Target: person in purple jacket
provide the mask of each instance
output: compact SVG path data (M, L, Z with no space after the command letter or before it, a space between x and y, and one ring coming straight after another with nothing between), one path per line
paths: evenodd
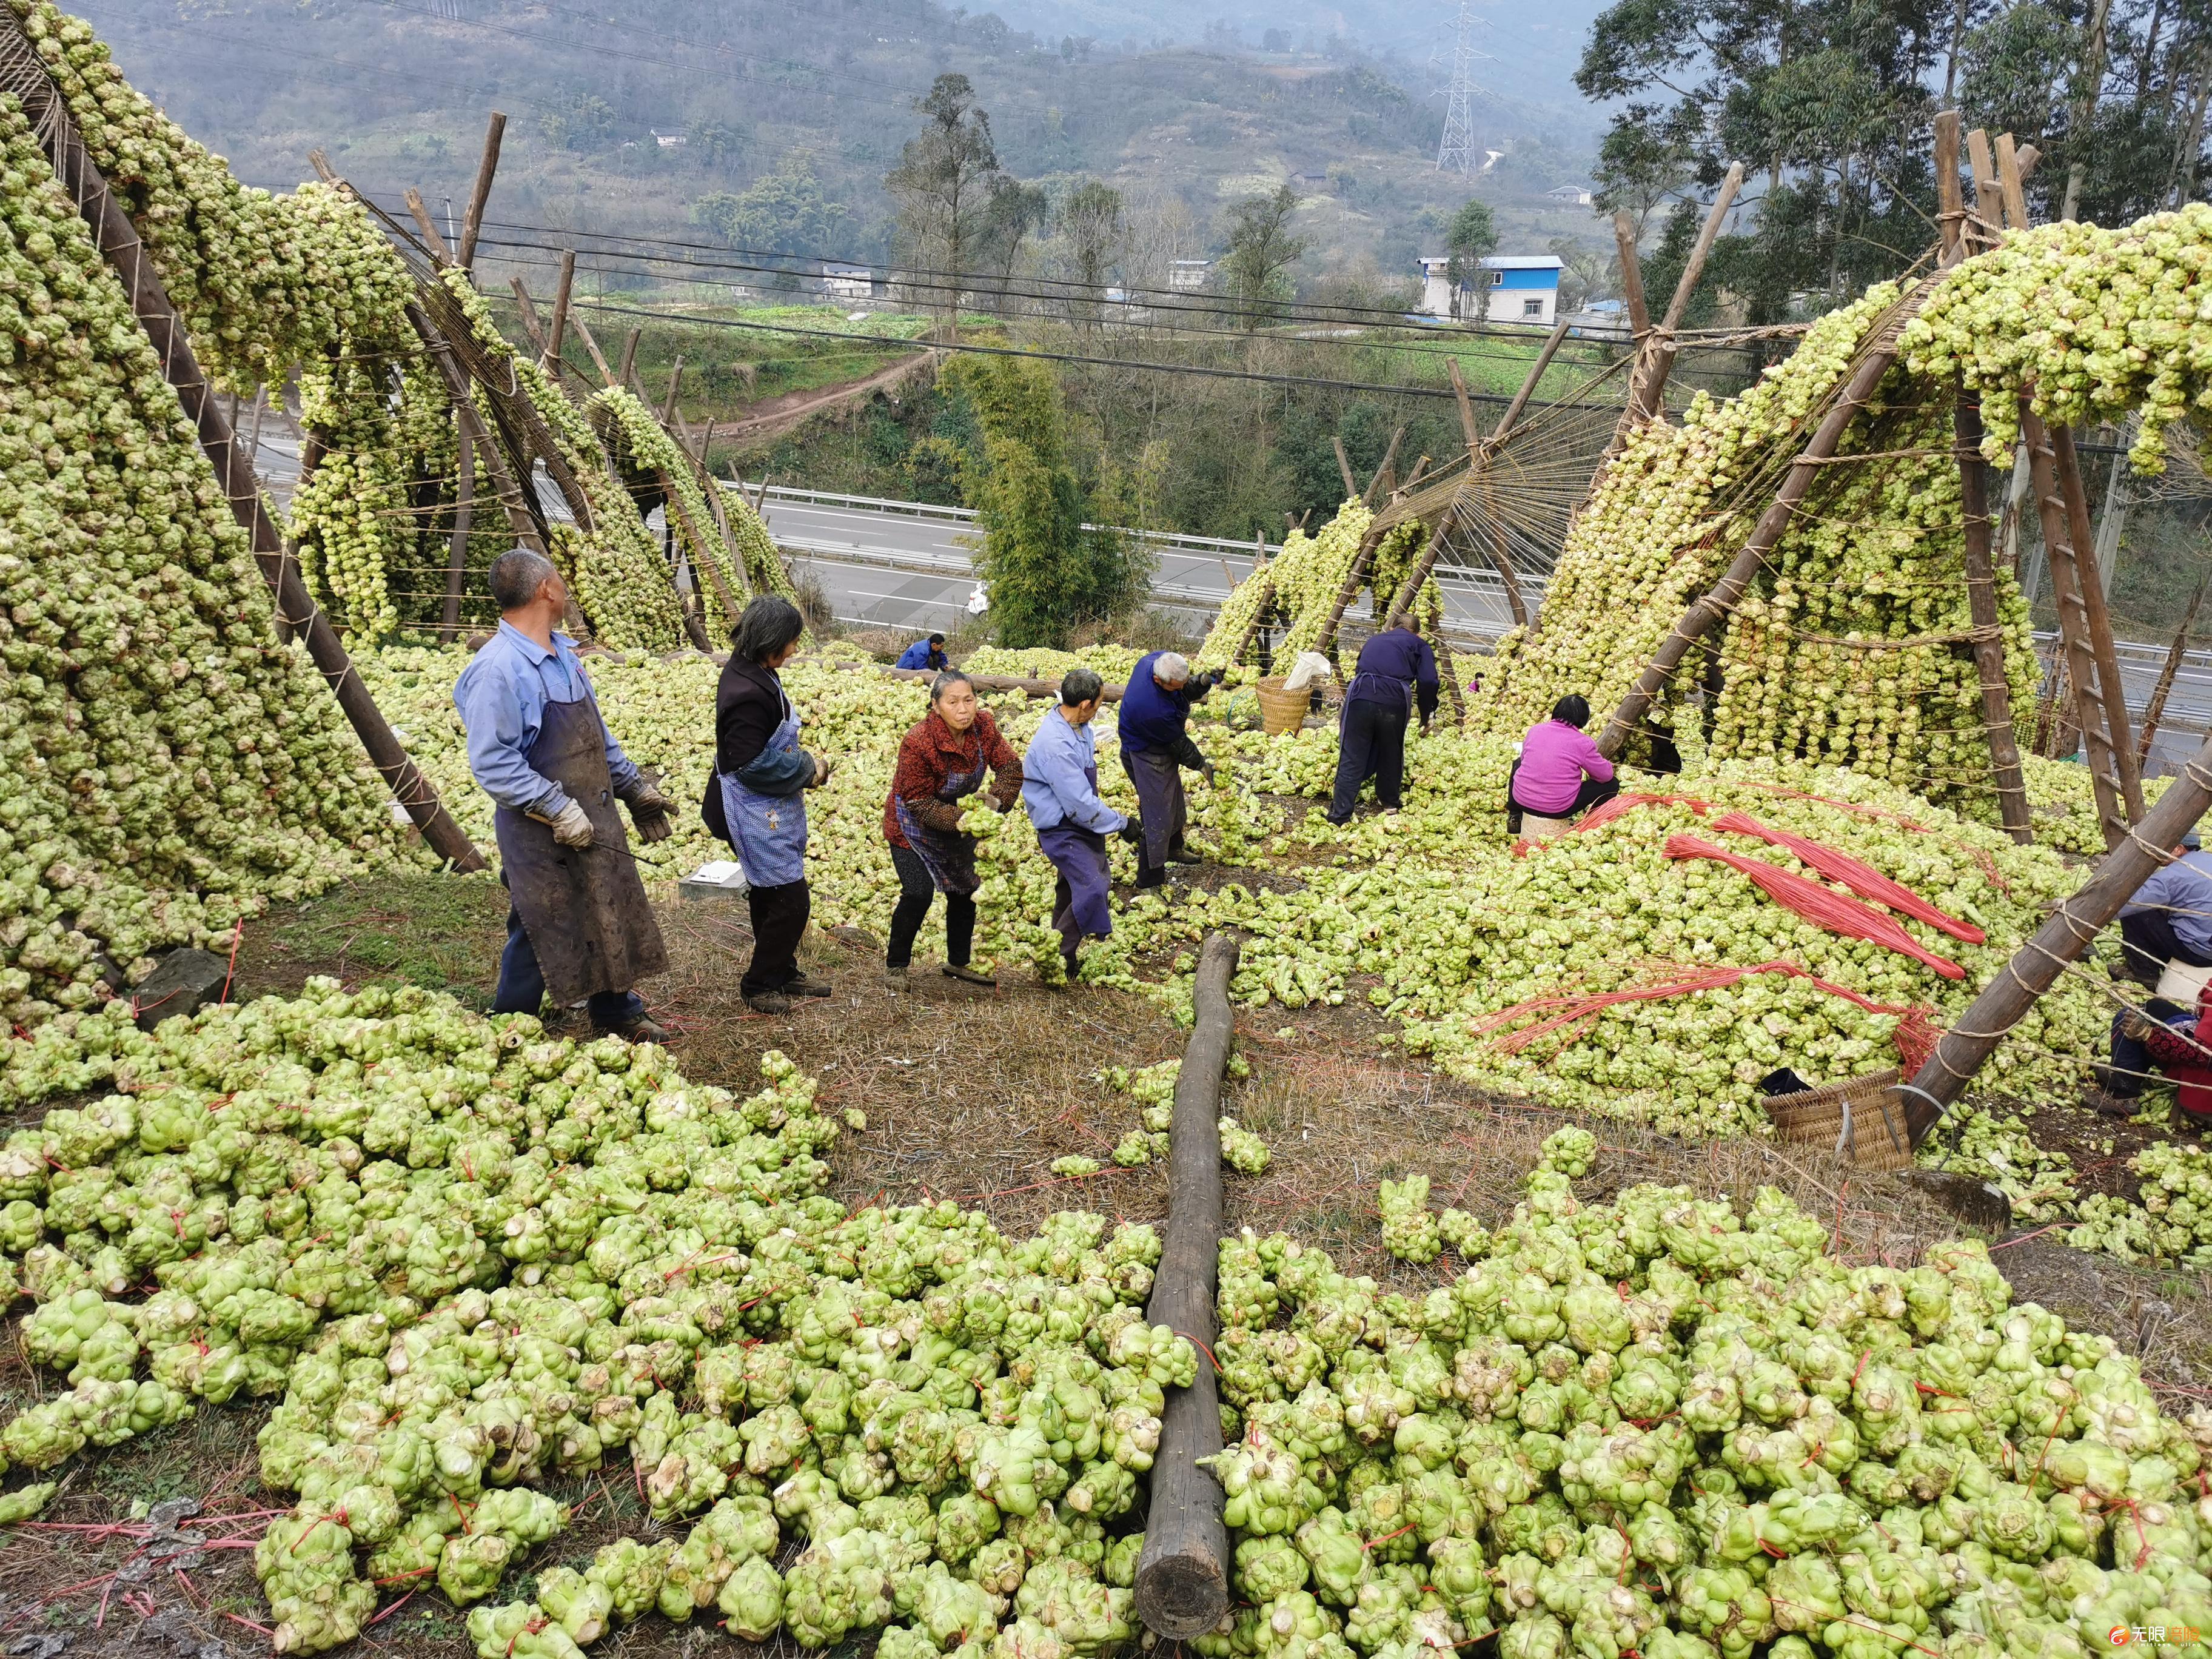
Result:
M1586 698L1571 693L1555 702L1550 718L1528 730L1509 781L1508 831L1517 836L1524 812L1545 818L1569 818L1620 793L1613 767L1583 730L1591 714Z

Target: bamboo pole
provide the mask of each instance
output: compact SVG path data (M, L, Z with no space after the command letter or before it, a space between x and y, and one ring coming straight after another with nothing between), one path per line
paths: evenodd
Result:
M564 343L565 331L570 319L570 305L575 264L574 250L563 250L550 329L546 336L541 364L549 373L557 373ZM578 319L579 330L581 333L581 321Z
M1959 380L1954 387L1954 449L1960 476L1964 562L1984 726L2002 825L2017 842L2027 844L2033 841L2032 822L2014 729L1995 589L1986 471L1980 453L1983 429L1978 402ZM1944 268L1954 266L1965 258L1965 208L1959 170L1960 116L1953 109L1939 112L1936 119L1936 167Z
M1869 340L1854 374L1792 465L1772 501L1717 585L1687 609L1609 719L1597 745L1608 758L1617 758L1628 737L1640 726L1656 697L1692 645L1713 625L1733 610L1757 568L1787 531L1793 515L1861 409L1872 398L1881 379L1894 362L1901 331L1925 295L1923 288L1893 307Z
M141 239L82 145L72 117L13 12L0 8L0 87L16 94L58 180L72 199L121 285L186 418L191 419L234 517L248 536L257 564L272 591L276 617L300 635L380 775L434 852L460 871L484 869L483 859L410 758L362 681L337 635L311 596L264 506L258 480L197 361L187 334Z
M2137 741L2136 757L2138 775L2147 763L2153 740L2161 720L2170 691L2186 653L2189 633L2211 578L2206 578L2195 591L2176 632L2147 708L2144 724Z
M684 364L683 356L679 351L674 358L668 394L659 416L664 425L681 423L678 410L678 401Z
M1349 501L1357 498L1360 493L1346 452L1340 434L1332 434L1332 444L1345 489L1345 500Z
M1233 1022L1227 991L1240 955L1235 938L1215 933L1202 945L1195 983L1194 1028L1176 1086L1173 1109L1166 1237L1146 1318L1188 1338L1204 1352L1210 1352L1216 1328L1215 1296L1223 1205L1218 1121ZM1148 1630L1181 1642L1212 1632L1228 1610L1231 1560L1221 1484L1198 1461L1219 1452L1223 1439L1216 1383L1211 1362L1202 1358L1192 1386L1171 1389L1161 1414L1159 1444L1150 1479L1150 1508L1134 1583L1136 1609Z
M599 373L605 386L611 388L619 383L584 319L580 314L571 313L568 320L586 348L587 355Z
M1490 435L1480 442L1486 452L1493 454L1500 449L1514 428L1542 376L1567 335L1571 325L1564 319L1558 323L1546 340L1524 380ZM1456 385L1456 361L1450 360ZM1463 384L1459 384L1464 399Z
M620 383L635 390L634 379L635 364L642 331L641 327L634 327L629 330L626 339L619 372Z
M1697 286L1714 241L1741 185L1744 171L1741 162L1731 164L1683 269L1666 312L1652 337L1632 386L1629 404L1638 424L1652 420L1662 405L1664 389L1680 350L1675 336Z
M2171 860L2183 837L2212 805L2212 739L2209 738L2143 819L2109 851L2089 878L2014 955L1940 1040L1934 1053L1905 1090L1906 1119L1911 1139L1917 1146L1958 1098L1984 1060L2068 966L2077 960L2151 874Z
M1620 264L1623 296L1635 345L1639 353L1650 326L1642 282L1636 234L1630 216L1625 210L1617 210L1613 220Z
M694 568L703 566L719 597L732 628L738 623L741 610L731 592L709 547L680 499L673 476L663 471L657 476L663 495L665 511L680 528L689 545L698 556Z
M441 627L441 635L449 640L459 637L459 611L472 517L473 488L472 440L465 431L458 438L458 465L455 507Z
M1471 458L1482 446L1483 441L1457 357L1447 356L1445 362L1455 395L1467 449Z
M463 268L472 270L483 213L497 168L507 118L503 113L494 110L490 113L479 165L461 229L459 263Z
M1400 445L1407 428L1401 423L1395 428L1382 460L1361 498L1364 505L1373 507L1378 492L1383 486L1385 478L1389 475Z
M545 337L533 301L523 279L519 275L509 278L510 289L516 299L522 325L534 355L542 360L545 355Z
M2143 806L2129 726L2130 723L2103 581L2099 568L2077 455L2071 429L2058 426L2049 432L2061 495L2064 501L2091 651L2096 665L2099 687L2118 771L2118 781L2130 823L2142 821Z
M2060 629L2076 705L2082 712L2081 732L2096 805L2108 849L2118 844L2141 812L2128 811L2117 751L2106 708L2115 692L2112 684L2103 679L2087 624L2086 585L2057 475L2054 441L2056 434L2044 426L2022 398L2021 434L2031 456L2031 478L2040 514Z
M434 264L441 270L453 264L451 250L437 227L419 190L411 186L404 191L404 200Z

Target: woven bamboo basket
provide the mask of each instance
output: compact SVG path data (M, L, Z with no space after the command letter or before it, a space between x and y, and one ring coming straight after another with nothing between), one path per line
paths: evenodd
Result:
M1261 707L1263 728L1268 736L1282 735L1299 730L1310 704L1310 690L1286 691L1283 677L1260 680L1256 688Z
M1837 1152L1852 1164L1869 1170L1892 1170L1910 1167L1913 1159L1900 1091L1901 1072L1893 1069L1800 1092L1767 1097L1763 1103L1782 1141L1820 1146Z

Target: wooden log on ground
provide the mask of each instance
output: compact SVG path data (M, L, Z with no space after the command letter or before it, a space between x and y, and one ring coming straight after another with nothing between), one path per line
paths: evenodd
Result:
M2170 861L2184 835L2197 824L2212 801L2212 739L2208 739L2148 813L2102 860L2091 877L2013 957L1944 1036L1906 1090L1905 1111L1911 1139L1917 1146L1960 1095L1989 1054L2071 963L2077 961L2149 876Z
M193 353L188 334L137 233L82 143L73 118L13 12L0 8L0 89L17 96L64 190L74 202L119 282L186 418L191 420L235 520L248 536L257 564L274 593L276 617L301 638L378 771L434 852L461 871L483 870L484 860L413 763L370 696L337 633L315 604L264 507L258 480Z
M1167 1235L1146 1317L1192 1340L1201 1353L1194 1385L1170 1391L1163 1413L1161 1437L1151 1475L1150 1504L1134 1588L1138 1616L1158 1637L1182 1642L1212 1631L1228 1609L1231 1551L1223 1515L1224 1493L1216 1476L1196 1461L1217 1454L1223 1445L1217 1388L1210 1355L1215 1332L1215 1300L1223 1208L1218 1125L1223 1075L1234 1026L1227 991L1239 957L1235 939L1215 933L1202 945L1196 978L1194 1024L1176 1085L1172 1121Z
M483 216L500 158L506 116L495 110L490 114L479 166L461 229L459 263L465 269L471 269L483 221Z
M1796 510L1861 409L1869 401L1894 359L1904 327L1925 295L1924 288L1894 307L1869 339L1852 375L1791 467L1772 501L1719 582L1686 611L1607 721L1597 744L1608 759L1617 759L1629 736L1641 726L1654 701L1692 646L1717 622L1733 611L1755 572L1788 529Z

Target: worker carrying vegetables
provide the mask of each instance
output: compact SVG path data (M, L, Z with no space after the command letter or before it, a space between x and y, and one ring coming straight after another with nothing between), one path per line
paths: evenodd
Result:
M906 988L914 943L937 892L945 895L946 961L941 970L945 976L978 986L993 987L996 980L970 966L975 909L973 896L980 884L975 867L976 837L962 830L960 801L981 787L986 770L994 774L989 804L1000 813L1009 810L1023 789L1023 764L1000 732L991 711L981 706L969 676L951 669L940 672L931 684L929 712L905 734L899 749L882 824L902 890L890 922L884 977L896 990Z
M2212 855L2203 852L2198 833L2191 830L2175 850L2177 855L2145 881L2121 911L2122 957L2114 972L2154 991L2141 1011L2124 1010L2113 1020L2110 1065L2096 1067L2096 1085L2086 1103L2106 1116L2133 1116L2160 1053L2149 1036L2192 1024L2203 988L2212 981Z
M1142 839L1136 821L1105 805L1099 798L1092 722L1103 699L1103 678L1089 667L1069 670L1061 681L1057 708L1042 720L1023 758L1022 799L1044 854L1058 873L1051 926L1060 934L1062 959L1071 984L1078 978L1079 941L1111 934L1107 836L1118 835L1133 843Z
M489 574L490 590L502 613L498 629L459 676L453 698L465 729L471 771L495 804L495 830L511 904L493 1012L537 1013L547 995L560 1008L584 1002L595 1029L636 1041L665 1040L633 987L666 967L666 953L613 800L624 801L642 841L667 839L675 802L642 776L605 726L572 639L558 630L569 592L553 564L541 554L517 545L495 558Z
M1417 705L1421 729L1427 730L1440 696L1436 657L1409 613L1400 624L1370 635L1362 647L1340 712L1340 746L1328 820L1340 825L1349 821L1365 779L1375 777L1376 799L1382 810L1392 812L1401 808L1407 727Z
M716 761L702 813L708 829L730 842L744 872L754 948L739 987L744 1004L760 1013L787 1014L794 997L828 997L832 988L799 970L796 954L811 913L811 892L804 868L809 828L803 792L827 783L834 765L799 746L799 716L782 686L778 671L798 651L805 627L798 608L779 595L761 595L748 604L732 634L732 652L720 678L716 697Z
M1149 653L1135 663L1119 708L1118 722L1122 763L1137 791L1142 838L1139 845L1139 872L1136 885L1140 889L1163 885L1167 862L1198 863L1203 860L1185 846L1188 810L1181 769L1199 769L1211 786L1215 769L1186 732L1189 708L1225 678L1220 670L1193 677L1188 659L1176 652Z
M1620 793L1613 767L1584 732L1591 713L1586 698L1571 693L1555 702L1549 719L1528 729L1510 775L1507 823L1509 834L1520 835L1523 813L1546 818L1569 818Z
M942 632L933 632L924 640L919 640L908 646L894 665L900 670L941 671L950 665L945 648L945 636Z

